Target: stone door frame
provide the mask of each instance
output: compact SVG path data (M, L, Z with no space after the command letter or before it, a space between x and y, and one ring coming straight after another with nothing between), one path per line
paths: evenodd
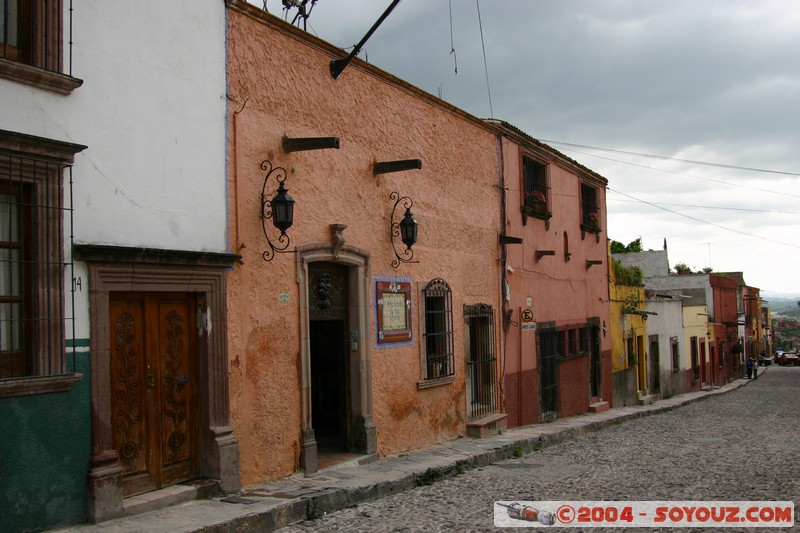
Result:
M300 360L302 417L301 436L301 467L306 475L318 471L318 451L312 423L311 400L309 296L308 292L309 264L319 262L337 263L348 267L348 321L350 329L357 332L357 348L350 352L351 387L350 394L351 410L361 450L368 456L377 453L377 439L373 416L371 362L370 309L370 279L369 252L352 246L342 246L341 239L337 244L320 243L297 245L296 279L299 287L301 354Z
M200 473L204 477L218 480L223 491L234 492L240 489L238 438L234 437L230 419L227 346L225 270L241 257L233 254L174 251L92 245L74 245L75 259L88 262L90 297L90 340L92 392L92 448L88 476L88 515L91 522L100 522L123 515L122 470L118 454L113 448L111 431L110 392L110 361L109 292L192 292L197 294L198 314L199 418Z

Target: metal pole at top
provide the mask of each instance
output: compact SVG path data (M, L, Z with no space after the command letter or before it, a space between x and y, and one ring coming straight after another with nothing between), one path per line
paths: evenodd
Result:
M393 0L391 4L384 12L381 16L346 58L340 59L332 60L330 64L330 72L333 78L337 80L341 73L355 56L359 53L362 47L380 25L388 16L400 1L401 0Z

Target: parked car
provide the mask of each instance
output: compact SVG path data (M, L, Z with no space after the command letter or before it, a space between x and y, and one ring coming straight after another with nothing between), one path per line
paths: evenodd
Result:
M773 361L773 357L767 357L764 355L759 355L758 358L758 365L761 366L768 366L772 365Z
M780 357L780 366L786 366L790 365L795 366L800 364L800 358L797 353L793 352L783 352Z

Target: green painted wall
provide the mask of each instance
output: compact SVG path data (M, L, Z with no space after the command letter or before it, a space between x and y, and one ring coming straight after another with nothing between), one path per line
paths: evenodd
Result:
M91 415L90 358L88 353L75 354L75 370L85 375L69 392L41 394L0 399L0 532L18 532L37 531L86 521L87 472L91 449ZM72 367L72 354L67 359Z

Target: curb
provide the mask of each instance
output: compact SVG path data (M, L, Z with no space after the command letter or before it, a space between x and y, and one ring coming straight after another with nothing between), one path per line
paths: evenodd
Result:
M296 523L321 517L326 514L448 479L463 473L508 459L519 458L556 444L564 443L614 425L671 411L683 406L731 392L749 384L751 380L738 379L719 388L676 396L643 406L620 407L601 413L590 413L559 419L549 423L518 427L485 439L462 438L442 444L386 457L369 464L335 470L324 470L307 478L299 474L242 490L238 495L239 502L227 502L220 498L193 501L147 513L128 516L98 524L83 524L56 530L61 533L120 533L141 532L220 533L273 532Z
M695 397L681 399L670 405L653 404L645 409L630 413L623 413L607 420L596 421L551 433L514 440L499 447L439 466L430 466L421 473L414 473L395 480L386 481L364 487L351 489L331 489L323 493L305 498L305 513L292 513L292 518L287 514L280 513L280 508L274 509L272 514L283 514L282 520L276 516L269 522L274 529L260 529L259 531L273 531L296 523L321 517L325 514L371 501L450 478L470 470L490 465L500 461L519 457L533 453L549 446L569 441L581 436L602 430L610 426L671 411L684 406L731 392L749 384L751 380L747 380L735 387L716 389ZM519 428L525 430L535 429L536 425ZM238 528L233 528L229 531L245 531ZM203 531L220 531L208 529Z

